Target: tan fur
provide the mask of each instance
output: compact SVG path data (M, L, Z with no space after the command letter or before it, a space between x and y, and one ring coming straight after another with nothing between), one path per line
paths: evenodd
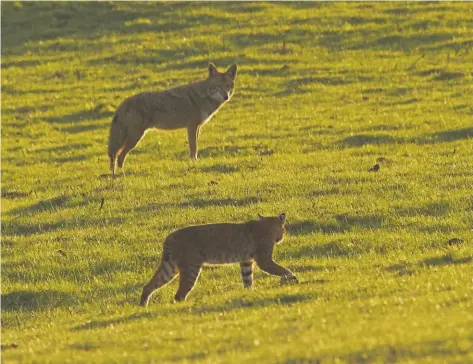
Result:
M275 217L267 217L259 216L259 220L239 224L221 223L186 227L170 234L165 240L161 263L155 274L148 284L144 286L140 302L141 306L147 306L150 296L158 289L168 283L180 274L179 287L175 297L176 302L185 300L197 280L203 264L217 264L240 263L242 279L244 287L251 287L253 280L253 261L265 272L281 277L281 283L290 282L297 282L296 276L290 271L274 262L272 258L274 245L282 241L285 230L285 213Z
M173 88L160 92L145 92L130 97L123 101L118 108L112 121L109 138L108 153L110 160L110 169L114 176L117 164L122 169L128 154L139 142L147 130L152 128L168 130L187 128L190 155L191 159L197 159L198 151L198 139L201 127L230 99L233 94L237 68L234 64L225 72L221 74L211 62L209 68L209 74L207 79L190 84Z

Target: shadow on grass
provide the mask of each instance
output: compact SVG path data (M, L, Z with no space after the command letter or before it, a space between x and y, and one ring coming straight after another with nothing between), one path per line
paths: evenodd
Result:
M86 343L74 343L69 346L72 349L76 350L89 351L96 350L102 347L100 345L96 343L84 342Z
M450 254L448 254L448 253L443 255L435 257L425 259L417 264L420 264L418 265L429 266L437 266L454 265L470 263L472 261L473 257L469 256L470 257L456 258Z
M26 90L19 90L9 85L4 85L6 86L2 86L2 93L10 95L21 96L32 94L44 95L45 94L57 94L59 91L56 89L49 89L41 88ZM11 111L15 111L13 110L8 110ZM30 110L33 111L37 111L35 110Z
M383 345L375 346L371 348L358 351L354 351L337 357L337 360L348 363L375 363L373 362L388 363L404 362L413 361L426 362L430 361L437 362L449 362L448 358L452 357L452 348L449 340L428 340L423 341L417 341L404 345ZM327 357L321 356L320 363L332 362L334 358L330 356ZM294 361L291 363L301 363L306 361ZM425 361L421 358L427 359Z
M194 314L210 313L215 312L231 311L236 309L265 307L275 305L289 305L314 299L315 293L284 293L275 297L253 298L245 298L233 299L220 305L214 305L204 306L196 308L192 308L191 311Z
M440 142L451 142L461 140L469 139L473 139L473 126L468 128L450 130L433 133L424 135L423 137L417 138L416 137L414 141L420 144L428 143L433 144Z
M295 79L289 81L284 85L284 89L274 94L274 95L278 97L282 97L287 96L293 94L301 94L313 92L311 90L307 90L301 89L302 86L309 85L319 85L337 86L351 84L357 82L370 81L373 79L369 77L359 77L355 79L351 79L347 76L343 77L344 76L335 75L331 76L315 76L303 77Z
M122 223L125 219L124 217L109 219L110 218L94 219L88 218L62 219L53 223L39 223L24 224L14 223L9 221L2 224L2 234L9 235L28 236L34 234L48 233L61 230L79 229L88 228L99 226L108 226Z
M30 195L32 191L27 192L21 191L11 191L7 189L3 188L2 189L1 194L1 198L10 199L14 199L25 198L29 196Z
M73 150L80 150L85 149L93 145L89 143L76 143L74 144L68 144L60 146L44 148L37 149L36 152L39 153L45 152L46 153L58 153L65 152Z
M95 259L89 263L89 267L85 271L85 275L94 277L105 276L113 276L118 272L125 272L136 273L136 267L132 265L124 259L116 260L118 259ZM141 257L140 258L140 265L150 267L154 270L158 268L161 256L159 254ZM64 277L71 276L66 267L57 271L58 276ZM142 288L145 280L144 281L135 285L132 289ZM123 293L130 293L130 287L125 287Z
M401 264L395 264L388 267L386 269L387 272L393 273L400 276L408 275L412 275L417 273L417 267L415 263L405 263Z
M304 258L312 258L317 259L327 257L334 258L345 257L353 255L350 249L343 244L342 242L338 241L334 241L328 243L309 246L304 246L290 256L295 259Z
M369 229L374 229L381 228L383 223L384 218L382 216L372 215L353 216L346 214L341 214L336 216L335 217L336 223L323 224L313 221L309 221L309 220L288 224L287 229L291 235L299 236L308 235L320 232L327 233L342 233L350 230L355 227L361 227Z
M85 155L78 155L74 156L65 157L55 158L48 158L47 161L50 162L60 163L77 162L82 161L89 160L90 157Z
M77 51L82 41L86 41L92 45L91 49L101 50L101 44L95 44L90 41L102 38L110 33L135 35L141 32L153 32L161 34L166 32L179 31L195 26L205 19L224 22L224 19L216 19L211 15L198 15L186 21L173 10L180 6L176 4L148 4L133 8L132 12L128 7L110 3L68 3L64 4L38 3L24 3L20 8L13 3L2 5L2 29L7 36L2 39L2 54L12 55L24 53L28 42L42 41L46 43L42 48L53 50L70 51ZM48 43L46 42L61 37L70 37L76 40L72 43ZM22 26L22 32L13 31L19 26L26 22L35 26L26 27ZM157 18L168 20L164 23L153 20ZM191 8L194 4L184 4L183 8ZM151 21L141 22L142 18Z
M292 270L296 273L313 272L329 271L333 271L337 269L337 267L333 266L320 265L312 264L301 264L297 263L299 264ZM329 281L323 280L314 280L312 281L305 281L305 285L306 284L308 284L312 282L319 283L325 283ZM301 284L304 283L304 282L301 282Z
M1 68L4 70L9 68L12 67L17 67L24 68L32 66L36 66L42 63L41 62L40 60L26 60L6 61L2 60L1 64ZM2 87L6 92L11 93L15 93L15 92L14 88L9 87L6 85L2 86Z
M395 138L387 134L379 135L361 134L347 137L337 142L341 147L361 147L367 145L377 145L401 143L432 144L447 142L451 142L468 139L473 139L473 128L467 128L437 132L417 137L407 139L399 138Z
M343 147L362 147L366 145L377 145L401 143L430 144L434 144L446 142L452 142L460 140L464 140L473 139L473 128L465 128L461 129L444 131L427 134L417 137L407 139L401 138L395 138L388 135L375 135L363 134L350 136L338 141L337 144ZM382 126L381 130L397 130L397 127ZM368 129L373 131L373 128Z
M54 198L40 201L32 205L24 207L17 208L12 210L9 214L13 215L17 215L34 214L39 212L54 211L61 210L59 209L78 207L86 205L90 202L85 198L81 198L78 196L67 196L63 195Z
M162 71L172 71L194 69L201 70L201 74L200 78L204 78L206 74L205 72L208 67L208 60L201 60L185 61L177 63L175 62L175 58L170 58L170 63L159 70ZM217 67L223 71L225 67L229 67L231 64L236 63L240 66L244 63L242 58L237 59L235 56L221 56L215 55L211 60ZM175 84L183 84L183 82ZM196 50L197 53L201 53L200 52Z
M375 49L382 50L384 49L392 51L397 50L409 51L413 49L428 47L430 45L454 39L455 34L445 32L446 33L415 34L411 34L405 33L406 34L381 36L374 39L374 40L361 42L357 45L349 48L351 49Z
M460 72L455 72L443 71L433 78L434 81L446 81L459 79L464 77L464 73Z
M386 268L386 271L393 273L400 276L407 275L412 275L417 273L421 269L427 267L441 266L456 265L467 264L473 262L473 257L469 256L460 258L457 258L448 253L441 255L435 257L427 258L416 263L401 263L392 265Z
M229 42L235 47L240 48L244 48L250 46L252 47L257 46L265 46L269 44L273 44L282 43L282 35L270 30L266 30L263 28L258 31L251 34L245 32L237 33L230 34L225 37L225 41Z
M370 145L393 144L397 140L389 135L374 135L362 134L360 135L356 135L344 138L344 139L339 141L338 144L343 147L361 147L365 145Z
M60 307L66 307L78 304L78 301L73 294L53 290L31 291L21 290L1 295L2 311L10 312L23 310L28 311L38 311Z
M282 306L294 304L314 299L314 293L284 293L274 297L256 298L245 298L233 299L218 305L202 305L198 307L183 307L178 303L168 309L161 311L160 315L175 314L183 313L195 315L200 315L208 313L223 312L227 312L239 309L264 307L278 305ZM128 316L106 320L100 320L90 321L84 324L79 325L71 329L73 331L78 331L94 329L104 329L114 325L136 321L156 318L159 315L151 312L140 312Z
M63 133L64 132L72 134L78 134L90 131L95 131L99 130L108 129L109 125L97 124L90 124L86 125L80 124L79 125L69 126L71 127L65 126L61 126L60 129Z
M210 158L210 157L214 158L224 156L229 156L246 155L253 154L252 148L235 146L225 146L221 147L209 147L199 150L199 157L206 158ZM188 152L179 153L179 158L183 158L188 156Z
M315 233L319 230L321 229L321 225L313 221L306 220L304 221L293 223L287 223L286 228L287 232L291 235L299 236L304 235L309 235Z
M261 201L256 197L246 197L248 198L234 199L218 199L210 200L196 199L185 202L179 203L153 203L143 206L137 207L134 211L141 212L159 211L165 208L173 207L186 208L202 208L216 206L245 206L255 204Z
M39 212L48 211L58 210L67 207L71 200L70 196L59 196L54 198L41 201L35 204L25 207L17 208L12 210L9 214L15 215L19 215L30 214Z
M251 11L261 12L273 5L248 3L243 4L221 3L212 4L176 3L150 3L128 6L105 2L94 3L80 2L71 2L61 5L38 2L28 2L20 6L16 3L7 2L2 8L2 29L6 35L2 42L2 55L24 54L32 45L48 51L71 52L79 52L84 45L92 52L102 51L104 44L96 42L113 34L119 39L124 35L136 36L142 33L149 33L165 35L170 32L190 31L194 28L201 28L203 24L222 26L222 33L225 34L221 47L222 51L271 45L278 51L282 40L282 32L265 29L230 34L225 28L230 27L237 28L241 25L235 17L227 14L247 14ZM340 16L323 24L319 31L318 45L336 51L351 49L359 49L402 50L408 53L417 49L446 48L445 44L462 35L449 29L444 32L431 32L424 34L406 31L395 35L386 35L383 27L370 27L372 23L379 24L387 21L388 15L374 17L366 16ZM302 44L305 39L311 37L313 43L313 32L301 30L297 25L308 21L308 16L296 16L290 24L289 30L284 31L289 40L289 49L291 42ZM306 2L280 3L285 8L304 8L315 10L320 7L331 7L331 4ZM157 61L181 59L188 53L180 54L178 50L164 55L165 58L150 57L149 61ZM432 25L432 21L421 20L409 25L410 29L427 29ZM208 48L207 43L188 46L186 50L202 53L202 48ZM344 23L356 25L353 31L333 31ZM422 7L427 20L439 7ZM54 41L58 38L74 38L75 42ZM402 6L385 12L403 12ZM411 14L418 11L421 7L405 10ZM202 7L209 7L212 11L198 12ZM366 26L366 30L356 29L360 23ZM175 63L169 65L173 70L181 65ZM318 17L312 16L309 21L317 21ZM185 64L182 68L189 68L193 65ZM43 41L45 45L37 45L38 41ZM245 28L251 24L242 23ZM34 24L26 28L24 24ZM14 31L21 27L22 32Z
M72 331L80 331L87 330L100 329L107 328L114 325L131 322L144 319L151 319L156 317L156 315L152 313L148 312L142 312L140 313L136 313L129 316L122 317L108 320L102 320L90 321L84 324L79 325L73 328L72 327Z
M221 173L231 173L239 171L239 168L235 166L231 165L219 164L218 164L208 167L202 167L201 170L202 172L211 173L216 173L214 172Z
M138 66L149 65L156 68L156 60L161 60L191 57L199 55L199 49L190 47L187 48L184 48L168 50L161 50L151 49L146 52L149 54L142 56L138 56L132 52L126 51L105 57L100 56L87 62L89 65L96 66L100 66L104 64L117 64L131 66L129 67ZM108 92L130 90L136 88L138 84L134 83L126 86L115 88L107 88L103 90ZM205 61L193 61L192 64L196 69L201 68L204 75L205 73L207 62ZM185 69L181 63L176 65L163 67L165 69Z
M406 224L406 228L407 227L419 230L418 231L432 234L437 233L449 234L454 233L458 230L449 223L445 222L440 222L440 223L427 225L424 223L410 223Z
M310 93L313 91L309 90L305 90L298 88L300 87L291 88L287 87L282 90L278 92L274 93L274 96L279 97L284 97L298 94L298 95Z
M113 112L107 111L102 111L102 112L91 110L85 110L87 111L82 111L59 117L50 117L45 120L54 123L75 123L85 121L89 121L98 120L107 117L111 117L113 114Z
M356 216L345 214L340 214L335 217L338 223L346 229L356 226L367 228L375 228L373 229L381 228L383 223L384 218L382 216L374 215L366 215Z
M323 32L323 37L320 37L320 45L325 47L331 50L338 51L343 49L348 50L387 50L392 52L399 51L409 52L420 49L430 49L433 47L438 47L444 45L447 41L452 40L457 36L457 33L451 31L423 34L404 32L401 34L387 35L381 31L370 29L362 29L355 32L333 32L327 31ZM422 28L424 24L420 22L412 25ZM351 37L354 35L358 36L356 40ZM446 47L441 47L447 49Z
M298 62L294 60L286 60L268 59L254 58L244 54L240 54L237 56L221 56L218 53L209 60L199 60L183 61L178 63L172 62L160 69L160 71L182 70L193 69L201 70L202 77L205 77L205 71L208 66L208 61L211 60L218 68L223 70L228 67L235 62L240 67L245 67L245 74L252 76L266 76L283 75L287 73L282 66L292 64L297 64ZM257 85L253 85L245 87L245 91L264 92L267 90ZM257 68L259 69L252 68L256 65L271 66L270 68L263 69ZM175 58L169 59L174 61Z
M445 81L454 80L465 77L464 73L460 72L450 72L440 68L430 68L428 69L416 72L415 74L419 76L425 77L434 76L432 79L434 81Z
M427 216L443 216L447 214L450 210L450 205L446 203L429 203L424 206L420 207L400 208L395 208L394 210L396 215L403 216L416 216L420 215Z

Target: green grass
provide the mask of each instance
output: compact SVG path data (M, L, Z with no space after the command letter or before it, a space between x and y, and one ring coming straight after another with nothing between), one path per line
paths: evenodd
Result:
M473 302L471 287L473 250L471 240L473 104L472 4L468 3L250 3L2 2L2 358L5 363L50 362L152 362L255 363L472 362ZM290 223L289 234L276 251L274 259L298 274L300 285L278 287L278 279L256 270L254 291L242 289L237 265L205 269L186 303L172 304L177 281L157 293L146 310L137 306L141 289L156 269L164 237L175 229L192 224L242 221L285 211ZM127 175L110 183L106 150L108 130L115 107L127 96L146 90L158 90L204 78L208 60L223 69L236 62L239 67L235 96L203 130L200 140L200 160L194 163L187 159L186 131L149 133L127 159ZM379 172L367 171L382 157Z

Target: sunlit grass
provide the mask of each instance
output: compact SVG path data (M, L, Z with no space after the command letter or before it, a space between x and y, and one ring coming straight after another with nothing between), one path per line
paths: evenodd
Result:
M464 3L85 3L2 2L2 359L6 362L241 362L248 360L279 363L330 362L471 362L473 316L471 281L473 251L471 243L472 136L473 92L471 26L472 6ZM276 250L275 259L298 275L300 285L278 287L278 279L256 270L254 291L242 290L237 266L206 268L186 303L171 304L178 282L174 282L157 293L146 310L137 306L142 287L157 266L163 239L174 229L193 224L242 221L285 211L289 221L289 235ZM205 77L208 60L223 68L235 62L239 67L235 97L202 129L199 162L188 161L186 131L150 132L127 159L126 175L110 182L106 146L112 114L121 101L134 93L184 84Z

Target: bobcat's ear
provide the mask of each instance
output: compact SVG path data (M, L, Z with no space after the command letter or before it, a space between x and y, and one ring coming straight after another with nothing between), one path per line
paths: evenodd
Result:
M238 65L234 64L233 65L229 67L227 71L225 73L231 77L233 81L234 80L235 80L237 73L237 66Z
M211 77L215 76L219 73L215 65L211 62L209 62L208 69L209 73L209 77Z
M258 213L258 218L259 220L263 220L264 219L264 215L263 217L262 215Z
M279 217L281 221L281 222L285 222L286 218L286 214L284 212L280 214Z

